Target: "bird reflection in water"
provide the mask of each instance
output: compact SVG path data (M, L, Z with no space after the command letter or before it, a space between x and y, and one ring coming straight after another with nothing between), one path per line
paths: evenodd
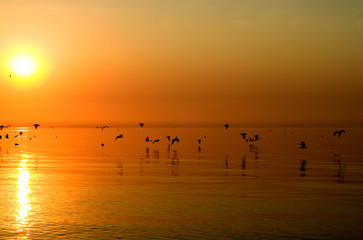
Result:
M149 152L149 148L146 148L146 163L149 163L149 159L150 157Z
M300 172L301 170L301 177L305 177L306 176L305 172L306 168L306 162L307 161L303 160L301 162Z
M173 150L172 152L171 167L171 172L172 176L178 177L179 175L179 160L177 150Z
M337 173L335 175L336 178L338 183L343 183L344 185L345 181L344 179L345 177L345 165L342 164L341 158L341 154L334 154L334 162L336 163L337 167Z
M228 177L229 175L228 171L229 167L229 157L230 156L226 155L225 162L225 177Z
M245 171L246 167L246 155L244 155L242 159L242 165L241 166L242 172L241 176L245 177L246 175Z
M122 162L121 161L118 165L119 170L118 174L122 176L123 176L124 172L123 170L124 170Z
M159 155L159 150L153 150L153 158L155 159L159 159L160 153Z
M30 190L29 185L29 179L30 175L27 168L28 160L31 157L28 155L22 155L22 159L20 163L18 170L18 178L17 185L18 189L17 198L17 212L16 216L17 222L14 226L19 234L20 234L19 238L23 239L27 239L29 235L30 226L29 225L29 219L28 217L30 213L31 207L29 197Z

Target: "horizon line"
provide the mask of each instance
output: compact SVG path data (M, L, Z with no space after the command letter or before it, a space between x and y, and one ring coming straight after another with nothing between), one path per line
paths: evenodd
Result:
M363 125L337 124L325 125L316 124L316 125L289 124L283 125L285 124L272 124L268 125L256 124L257 125L249 124L230 124L229 128L363 128ZM141 128L139 123L131 124L87 124L52 124L46 123L42 124L40 123L40 127L51 128L94 128L104 126L108 126L111 128ZM217 124L152 124L144 125L143 128L224 128L224 123ZM33 124L15 124L8 126L11 128L34 128Z

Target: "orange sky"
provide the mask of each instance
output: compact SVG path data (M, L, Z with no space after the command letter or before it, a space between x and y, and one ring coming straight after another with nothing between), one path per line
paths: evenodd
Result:
M0 98L2 105L0 117L0 124L31 125L34 121L44 125L90 125L109 124L114 126L135 125L141 121L150 125L183 125L206 126L219 125L228 122L234 126L363 126L363 1L317 0L255 0L245 1L229 0L165 0L47 1L14 1L6 0L0 2L0 53ZM39 63L39 72L25 81L17 81L17 75L10 78L7 66L10 58L18 52L25 52L34 56Z

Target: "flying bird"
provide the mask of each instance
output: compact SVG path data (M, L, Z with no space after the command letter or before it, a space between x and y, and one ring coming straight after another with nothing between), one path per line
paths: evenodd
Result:
M36 129L41 125L37 124L33 124L33 125L35 128Z
M140 127L142 128L144 125L144 123L139 123Z
M227 130L230 125L229 124L225 124L224 126L226 129Z
M103 129L105 128L109 128L109 126L103 126L102 128L101 126L101 131L105 130Z
M109 128L109 126L104 126L100 127L95 127L97 128L101 128L101 131L105 130L103 129L105 128Z
M338 135L339 139L340 138L342 133L345 133L345 130L339 130L341 131L336 131L334 132L334 136L337 135Z
M160 141L158 140L160 139L157 139L152 142L153 144Z
M179 140L176 136L172 141L172 146L176 140L179 144Z
M246 139L246 135L248 134L244 133L240 133L240 135L244 138L242 139Z
M116 140L123 137L123 134L121 134L119 135L114 139Z
M306 148L306 143L303 141L302 140L300 144L299 144L301 149L306 149L307 147Z

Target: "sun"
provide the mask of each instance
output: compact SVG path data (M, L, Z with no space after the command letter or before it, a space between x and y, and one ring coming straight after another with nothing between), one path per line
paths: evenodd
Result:
M38 66L37 62L33 56L26 54L19 54L10 59L9 64L10 70L10 74L19 77L29 77L36 73Z

